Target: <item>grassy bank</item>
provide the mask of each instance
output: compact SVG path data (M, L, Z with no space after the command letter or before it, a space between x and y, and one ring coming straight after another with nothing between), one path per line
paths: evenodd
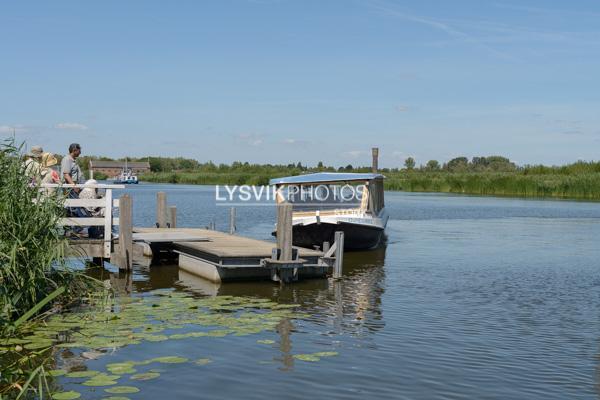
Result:
M520 171L508 172L487 172L407 171L393 171L383 172L386 176L385 185L386 190L416 192L432 192L483 195L526 197L566 198L588 200L600 200L600 172L574 171L565 170L561 172L549 169L525 169ZM194 172L160 172L145 175L140 178L144 181L162 183L191 184L266 185L271 177L287 175L284 173L268 176L264 174L242 173Z

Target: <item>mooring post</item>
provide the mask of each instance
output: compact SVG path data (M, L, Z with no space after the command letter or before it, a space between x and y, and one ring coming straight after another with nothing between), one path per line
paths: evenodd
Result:
M167 228L167 197L165 192L157 192L157 208L156 219L158 228Z
M343 269L343 264L344 242L344 232L340 231L335 231L335 260L333 272L333 279L339 279L342 277Z
M373 173L377 173L378 169L378 157L379 149L377 148L372 148L372 171Z
M176 228L177 226L177 207L175 206L170 206L169 209L169 217L170 223L169 221L170 227L171 228Z
M119 200L119 258L119 268L122 269L131 270L133 263L133 252L132 229L132 201L130 195L123 195ZM111 232L104 233L111 235Z
M233 235L236 231L236 211L235 207L231 207L230 212L230 226L229 233Z
M280 251L280 256L279 260L286 261L291 261L293 256L292 251L292 204L288 202L283 202L277 205L277 246Z

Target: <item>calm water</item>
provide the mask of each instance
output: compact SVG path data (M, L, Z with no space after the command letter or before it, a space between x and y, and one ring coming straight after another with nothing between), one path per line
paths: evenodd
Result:
M133 284L137 293L159 288L173 288L204 294L261 296L282 303L298 303L311 316L279 325L276 332L240 337L230 336L209 340L177 340L128 346L89 364L90 368L138 357L142 354L181 355L192 358L209 357L214 361L200 370L184 364L168 366L159 379L141 383L142 392L127 397L142 399L191 398L230 399L298 398L491 399L563 399L600 397L599 377L600 299L600 204L578 202L521 200L398 193L386 193L386 205L390 213L387 247L375 251L345 254L344 279L338 283L325 280L306 281L284 287L268 282L215 285L178 271L176 266L136 267ZM149 226L155 222L155 191L166 190L170 205L177 205L179 226L205 226L216 220L218 230L226 228L229 209L215 206L213 187L160 185L141 185L127 189L133 195L135 224ZM273 207L238 208L238 233L269 240L275 212ZM293 359L292 354L334 350L340 354L314 363ZM275 344L257 346L256 339L272 339Z

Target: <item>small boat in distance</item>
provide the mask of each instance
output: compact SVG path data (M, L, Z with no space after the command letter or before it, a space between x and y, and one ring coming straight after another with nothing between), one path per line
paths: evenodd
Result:
M137 176L133 174L131 170L127 170L123 169L120 175L116 177L115 176L114 183L117 184L139 184Z
M327 173L326 172L271 179L269 185L275 185L277 190L276 204L286 201L292 204L293 244L300 247L322 247L324 242L334 243L335 231L344 231L344 246L346 250L364 250L377 247L384 241L384 233L389 217L385 209L383 185L384 176L376 173Z
M134 174L133 173L132 169L129 169L127 163L127 158L125 161L125 166L122 170L120 174L114 178L114 183L117 184L138 184L138 177Z

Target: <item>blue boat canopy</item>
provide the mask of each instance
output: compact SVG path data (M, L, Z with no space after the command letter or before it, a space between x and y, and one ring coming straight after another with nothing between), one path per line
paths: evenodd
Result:
M270 185L289 184L299 184L322 183L336 182L359 181L366 181L384 177L383 175L374 173L344 173L322 172L320 173L316 173L271 179L269 182Z

